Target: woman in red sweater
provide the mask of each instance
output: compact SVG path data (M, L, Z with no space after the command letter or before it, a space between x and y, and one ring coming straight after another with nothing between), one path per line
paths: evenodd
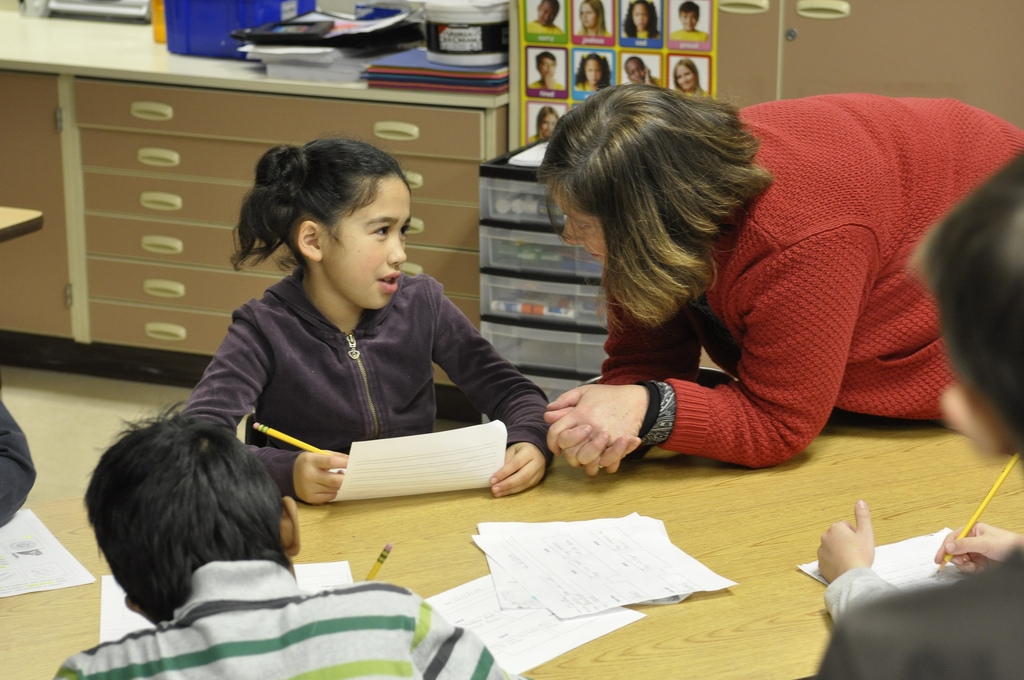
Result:
M571 389L548 406L548 445L590 474L616 471L622 458L644 444L751 467L775 466L802 451L823 428L833 408L893 418L938 419L939 395L951 382L933 299L905 265L919 238L954 204L1024 149L1024 132L993 115L953 100L889 98L865 94L829 95L765 103L741 110L710 98L695 98L655 87L631 84L600 91L561 118L537 174L566 216L562 237L584 247L604 264L602 287L608 302L609 336L600 384ZM702 349L736 381L709 389L695 383Z

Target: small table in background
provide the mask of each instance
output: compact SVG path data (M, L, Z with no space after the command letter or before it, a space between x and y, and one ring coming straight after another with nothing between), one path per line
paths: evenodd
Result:
M0 206L0 241L4 241L39 230L43 224L43 216L40 211L36 210Z

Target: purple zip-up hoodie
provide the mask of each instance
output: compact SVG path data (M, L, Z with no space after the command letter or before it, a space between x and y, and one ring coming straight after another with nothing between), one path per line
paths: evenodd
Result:
M441 284L427 275L401 277L398 291L382 310L366 310L350 337L329 322L310 302L303 289L301 268L269 288L260 300L251 300L234 312L228 333L187 402L185 410L235 429L242 418L254 411L256 420L317 447L347 453L352 442L433 432L436 409L432 363L438 364L482 413L507 425L508 443L533 442L552 461L545 439L548 426L543 419L547 401L543 392L500 355L452 302L444 296ZM250 446L271 473L283 494L295 496L292 468L299 452L280 442L280 448Z

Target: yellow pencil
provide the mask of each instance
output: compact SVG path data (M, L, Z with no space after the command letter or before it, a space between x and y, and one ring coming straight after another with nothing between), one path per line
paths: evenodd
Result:
M253 422L252 426L254 430L258 431L279 440L293 445L301 449L312 452L319 453L326 455L332 455L321 449L315 447L295 438L262 424L257 422Z
M385 546L372 567L365 580L369 581L374 579L391 550L393 546L389 543L385 545Z
M1018 452L1013 455L1007 463L992 487L977 509L957 537L957 540L964 538L973 528L983 512L1021 456ZM948 552L944 557L940 569L953 557Z

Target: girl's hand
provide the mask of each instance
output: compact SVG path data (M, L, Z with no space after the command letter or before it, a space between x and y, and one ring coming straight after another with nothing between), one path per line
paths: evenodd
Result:
M854 512L856 525L843 521L834 523L821 538L821 542L818 550L819 572L830 582L851 569L862 567L871 567L874 558L875 544L869 508L862 499L855 504Z
M546 465L545 457L538 447L529 443L521 442L509 446L506 451L505 463L490 479L492 493L494 497L500 497L515 494L532 487L539 483L544 476Z
M344 479L344 474L340 472L330 472L335 469L347 467L348 455L335 452L325 455L320 453L304 451L297 456L293 468L293 479L296 495L299 499L311 504L322 504L332 501L340 488Z
M956 539L962 528L949 534L936 554L935 562L941 565L946 554L952 555L950 562L963 572L972 573L982 570L997 562L1002 562L1014 550L1024 548L1024 537L1017 533L978 522L963 539Z

